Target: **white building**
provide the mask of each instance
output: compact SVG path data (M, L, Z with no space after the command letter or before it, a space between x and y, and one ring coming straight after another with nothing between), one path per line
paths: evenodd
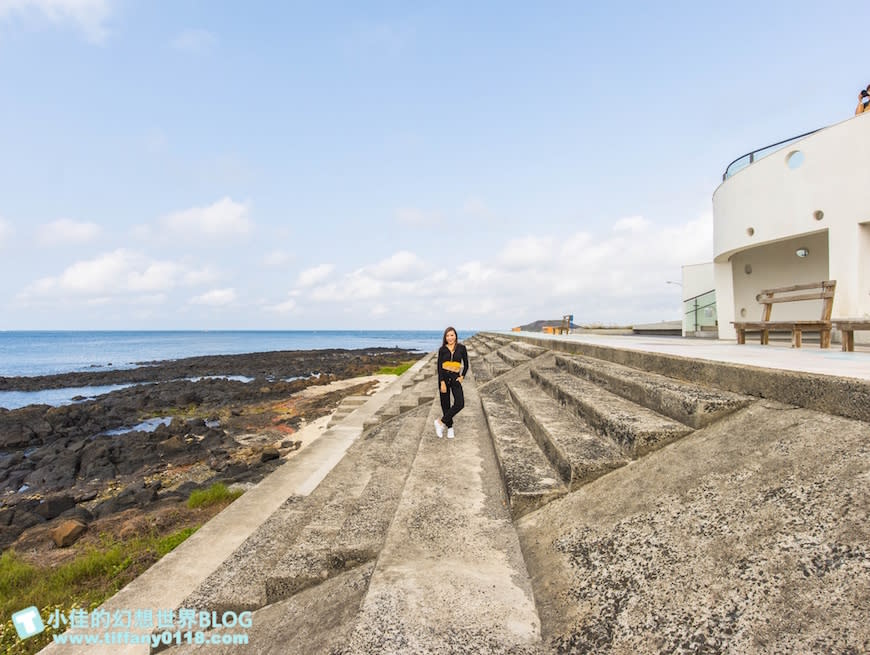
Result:
M833 309L833 318L870 318L870 114L862 114L797 139L765 149L732 164L713 196L714 240L713 276L720 339L736 339L731 320L759 320L762 310L755 297L761 289L827 280L837 280ZM810 301L777 304L772 319L817 319L820 303ZM856 334L856 340L867 342L867 333Z

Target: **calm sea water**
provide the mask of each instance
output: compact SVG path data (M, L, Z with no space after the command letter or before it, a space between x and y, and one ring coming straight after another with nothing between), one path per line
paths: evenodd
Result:
M441 345L442 331L146 331L42 332L23 332L0 332L0 376L33 376L78 371L90 371L135 367L137 363L176 359L193 356L295 350L342 348L396 347L430 353ZM13 409L31 404L63 405L73 402L76 397L92 398L129 385L115 385L102 387L79 387L30 392L0 391L0 408ZM475 333L459 331L460 341Z
M430 352L440 347L442 331L117 331L19 331L0 332L0 376L31 376L68 372L133 367L138 362L176 359L195 356L277 351L340 348L397 347L423 352ZM459 331L460 340L470 337L474 333Z

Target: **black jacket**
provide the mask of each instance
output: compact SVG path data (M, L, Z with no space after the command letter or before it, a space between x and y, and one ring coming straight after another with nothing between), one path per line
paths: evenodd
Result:
M453 353L451 353L447 346L443 346L439 349L437 367L439 384L443 381L449 385L457 379L461 375L464 377L467 372L469 365L466 347L460 343L456 343ZM443 365L446 362L453 362L455 367L461 362L462 366L460 371L453 371L445 369Z

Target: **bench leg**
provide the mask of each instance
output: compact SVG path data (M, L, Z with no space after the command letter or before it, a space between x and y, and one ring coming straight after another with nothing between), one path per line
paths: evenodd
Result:
M738 327L737 334L737 345L741 345L745 344L745 330L743 329L739 329Z
M854 330L842 330L842 350L845 351L850 352L854 351Z
M769 343L769 331L765 329L763 329L762 331L761 329L760 340L760 344L763 345L768 345Z
M830 348L831 338L831 330L823 330L820 334L820 348L826 348L824 349Z
M794 328L792 336L792 348L800 348L802 344L802 331L798 328Z

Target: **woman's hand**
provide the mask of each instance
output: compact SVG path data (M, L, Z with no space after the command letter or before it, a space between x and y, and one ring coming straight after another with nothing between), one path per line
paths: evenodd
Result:
M461 383L463 382L464 378L464 376L460 375L458 377L458 382Z
M440 391L442 394L447 393L446 381L441 381L440 386Z

